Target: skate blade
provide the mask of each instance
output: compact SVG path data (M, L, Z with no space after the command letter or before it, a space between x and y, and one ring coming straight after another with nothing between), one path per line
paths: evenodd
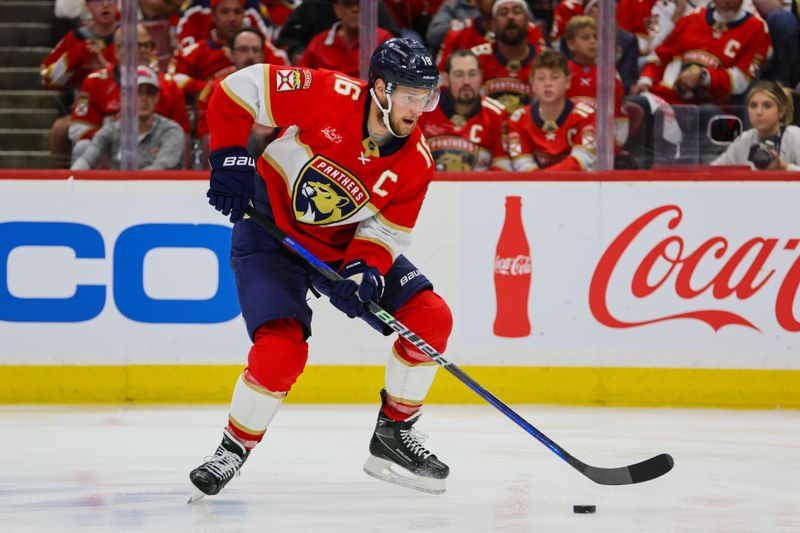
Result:
M428 478L414 474L394 463L371 455L364 464L364 472L372 477L391 483L408 488L431 494L441 494L445 492L446 488L444 479L440 479Z
M202 499L207 495L198 489L199 488L194 487L193 488L192 492L187 503L191 504L198 501Z

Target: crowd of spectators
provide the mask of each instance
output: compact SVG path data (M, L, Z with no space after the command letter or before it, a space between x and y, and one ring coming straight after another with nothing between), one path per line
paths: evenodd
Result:
M616 0L616 56L614 156L617 168L648 168L654 165L711 163L794 170L800 169L800 138L793 111L800 79L797 2L790 0ZM419 120L439 170L516 170L591 169L595 166L599 0L379 0L377 44L398 35L423 41L437 59L443 90L438 109ZM357 78L359 71L359 0L140 0L137 34L139 74L139 168L205 168L208 139L205 113L209 97L227 74L255 63L333 69ZM119 9L115 0L56 0L56 45L40 66L43 88L60 92L62 115L53 123L49 145L56 165L77 168L115 168L119 165L120 51ZM277 132L259 127L251 132L249 149L256 156Z

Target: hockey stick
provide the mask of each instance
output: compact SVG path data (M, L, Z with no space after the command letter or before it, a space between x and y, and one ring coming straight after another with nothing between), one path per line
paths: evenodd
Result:
M615 468L604 468L588 465L573 456L524 419L490 392L484 388L422 339L374 302L370 302L367 307L370 312L428 356L538 440L567 463L594 482L605 485L626 485L648 481L664 475L672 469L674 462L670 454L661 454L636 464ZM246 212L246 216L261 226L308 263L331 282L343 279L340 275L294 240L263 215L250 207Z

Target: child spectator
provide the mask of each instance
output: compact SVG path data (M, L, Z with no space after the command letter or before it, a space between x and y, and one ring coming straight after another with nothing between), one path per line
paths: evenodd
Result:
M566 44L574 59L569 61L569 67L571 78L571 83L566 96L576 102L582 102L597 110L597 69L596 62L598 50L597 31L597 25L594 18L587 16L578 16L572 18L567 24L564 37ZM615 124L615 143L618 151L625 143L628 136L628 118L622 107L624 95L624 89L619 75L615 72L614 110Z
M595 114L592 108L581 102L575 103L565 97L570 83L570 73L566 57L560 52L548 50L538 55L534 61L531 73L531 83L534 99L531 105L518 109L511 117L509 125L509 151L514 169L518 171L551 170L592 170L596 158L595 137Z

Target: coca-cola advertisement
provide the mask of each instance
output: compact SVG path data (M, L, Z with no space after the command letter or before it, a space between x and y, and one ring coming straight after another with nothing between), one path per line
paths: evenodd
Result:
M495 335L508 338L526 337L532 332L528 311L532 266L529 243L526 236L521 214L521 196L507 196L505 202L505 218L499 238L494 259L494 280L496 296L496 312L493 329Z
M565 182L486 184L461 195L460 283L456 346L463 361L506 364L694 368L800 369L800 303L796 302L800 278L800 237L797 233L795 183Z

